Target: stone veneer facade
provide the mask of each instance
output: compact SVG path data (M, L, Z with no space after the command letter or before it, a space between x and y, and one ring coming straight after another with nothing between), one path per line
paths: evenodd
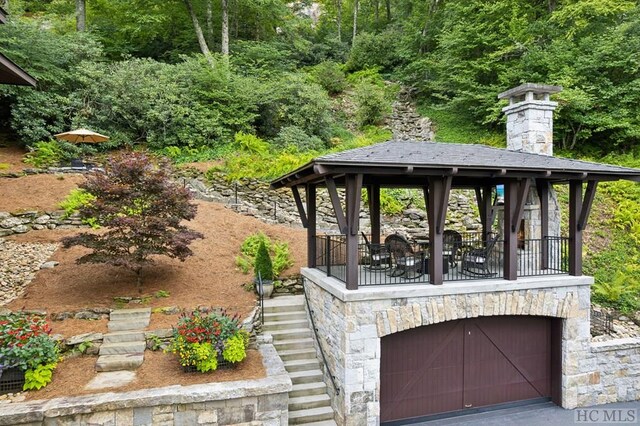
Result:
M531 315L563 318L561 353L562 363L562 407L571 408L609 402L640 399L640 340L630 339L619 348L607 342L591 345L589 313L591 277L562 276L522 278L517 281L489 280L470 282L450 282L440 286L420 285L384 286L347 291L343 284L315 269L302 269L311 308L329 369L325 369L325 377L330 372L335 378L339 393L329 386L339 425L379 425L380 365L381 337L408 329L457 319L501 315Z

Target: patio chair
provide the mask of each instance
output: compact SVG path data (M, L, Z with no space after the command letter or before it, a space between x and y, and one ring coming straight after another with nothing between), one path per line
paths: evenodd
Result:
M449 265L453 268L457 266L457 262L460 255L460 251L462 247L462 235L456 231L452 230L445 230L443 234L443 240L444 250L443 255L447 256L449 261Z
M392 257L393 262L392 269L389 275L393 277L403 276L409 279L415 279L422 275L422 265L424 258L423 252L415 252L410 244L405 238L398 234L389 235L385 240L385 245Z
M462 256L462 272L478 276L489 277L497 274L493 273L489 270L489 259L491 252L499 238L497 234L494 238L490 239L484 247L472 249L464 252Z
M384 244L374 244L370 243L366 235L362 232L361 234L364 240L367 251L367 256L366 261L365 268L373 270L378 269L389 269L391 266L391 256Z

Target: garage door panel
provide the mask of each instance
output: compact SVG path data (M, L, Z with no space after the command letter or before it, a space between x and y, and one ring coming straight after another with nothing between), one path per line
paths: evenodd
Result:
M418 328L384 337L381 344L381 387L380 395L381 421L398 420L503 403L551 396L551 363L552 359L551 340L551 320L543 317L525 317L504 316L500 317L484 317L454 321Z

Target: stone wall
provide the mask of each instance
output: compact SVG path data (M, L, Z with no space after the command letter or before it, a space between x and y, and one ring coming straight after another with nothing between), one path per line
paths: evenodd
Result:
M260 379L186 386L175 386L122 393L106 393L82 397L73 397L5 404L0 411L0 425L22 425L27 426L62 424L94 424L120 426L143 425L213 425L244 424L272 426L288 424L288 393L293 386L283 364L272 345L261 345L260 350L268 377Z
M14 234L25 233L31 230L52 229L60 227L78 227L85 226L76 214L66 218L63 211L46 211L46 212L32 211L11 213L7 212L0 212L0 237Z
M589 321L591 278L565 276L521 278L517 281L488 280L477 283L454 282L439 286L421 285L410 285L379 288L361 288L356 291L346 291L343 284L314 269L303 269L303 275L320 341L327 359L328 370L334 376L341 393L331 396L340 424L351 425L379 424L380 340L383 336L408 329L457 319L499 315L533 315L563 318L562 353L562 407L570 408L598 403L597 388L605 384L595 382L600 362L592 355ZM640 384L635 383L635 388L640 390ZM324 381L331 383L327 376Z
M586 362L595 364L594 371L583 377L579 390L581 398L585 403L580 405L602 404L616 402L640 400L640 338L626 338L602 342L592 343L591 350L592 356Z

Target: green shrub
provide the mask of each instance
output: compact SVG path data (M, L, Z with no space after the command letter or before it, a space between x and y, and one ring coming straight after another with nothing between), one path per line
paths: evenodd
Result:
M58 166L64 156L61 146L57 142L53 141L45 142L43 141L35 143L31 151L27 153L24 162L39 168L44 168L52 166Z
M637 311L640 307L640 282L629 274L624 272L618 271L613 278L606 280L596 280L593 289L593 300L606 306L612 307L626 313Z
M345 74L340 65L332 61L325 61L313 67L310 72L315 82L322 86L328 93L334 95L343 92L347 87L347 82Z
M256 255L254 265L254 271L256 279L259 277L263 280L272 281L274 277L273 266L270 255L266 246L264 242L260 242Z
M362 127L368 125L379 125L391 111L391 106L389 101L385 97L384 89L371 83L365 82L360 82L355 89L356 115L356 122Z
M234 137L235 145L239 151L252 154L265 154L269 151L269 146L267 142L260 138L252 134L241 132L237 132Z
M262 232L257 232L246 238L241 246L241 255L236 258L236 264L245 274L255 268L257 254L260 246L264 245L270 255L273 273L272 274L273 277L278 277L281 272L293 265L289 249L288 242L273 241Z
M246 358L246 346L245 341L242 335L236 333L236 335L227 339L225 343L225 347L222 354L225 360L232 363L236 363L241 361Z
M39 365L33 369L29 369L25 371L25 383L23 386L23 390L27 390L40 389L50 383L52 379L52 375L57 363L48 363L50 364Z
M288 126L281 129L277 137L273 141L274 144L280 148L295 148L301 151L315 150L319 150L325 147L325 145L321 139L314 136L310 136L302 129L296 126Z
M63 209L65 213L64 212L63 218L67 218L76 213L82 208L91 205L97 198L83 189L73 189L65 199L59 203L59 207ZM85 218L81 221L95 229L99 228L96 218Z
M345 67L349 71L355 71L375 67L379 67L386 72L392 71L395 66L399 64L401 60L398 54L402 49L399 48L399 43L403 35L397 30L391 28L376 34L362 32L356 36Z

